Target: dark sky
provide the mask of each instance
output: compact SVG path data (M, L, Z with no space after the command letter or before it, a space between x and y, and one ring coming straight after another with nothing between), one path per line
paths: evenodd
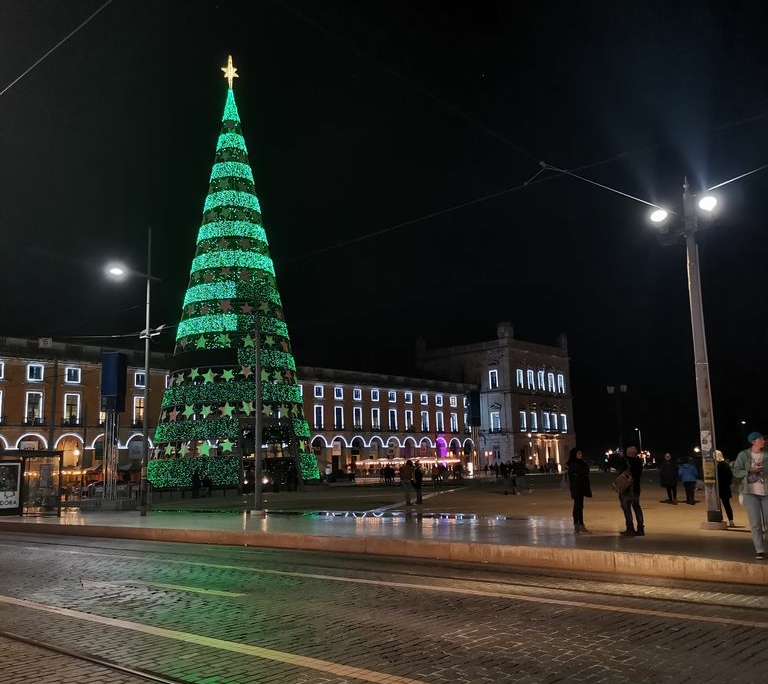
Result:
M678 209L684 174L696 191L768 163L768 9L760 2L431 2L299 0L187 1L116 0L0 98L0 247L2 251L3 335L68 337L126 334L142 328L143 282L119 286L103 282L100 267L109 256L122 256L138 269L144 268L147 224L154 228L153 270L163 279L153 290L152 325L178 322L226 93L221 68L230 52L241 76L234 87L298 364L412 374L414 340L422 335L430 346L490 339L499 320L511 320L519 338L553 345L561 332L568 335L577 433L591 451L616 443L616 415L604 386L625 383L629 388L624 407L626 432L641 426L645 447L689 451L698 439L684 248L659 246L642 204L562 175L510 192L538 172L540 161L572 170L628 193ZM700 239L704 303L719 447L732 456L742 447L742 427L768 429L765 389L767 171L723 187L721 217ZM0 91L102 5L99 0L0 0ZM416 219L496 193L504 194L423 220ZM171 349L171 335L158 348Z

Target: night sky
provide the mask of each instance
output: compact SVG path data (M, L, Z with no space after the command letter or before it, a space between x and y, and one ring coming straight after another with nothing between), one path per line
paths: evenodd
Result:
M264 0L206 2L114 0L103 11L0 97L0 248L2 252L2 334L134 346L143 323L144 283L116 285L103 281L101 264L118 255L140 271L145 267L147 225L153 226L153 271L163 279L153 289L152 325L178 323L227 89L220 68L231 53L240 75L235 90L297 364L414 375L415 338L434 346L492 339L499 320L511 320L520 339L555 345L561 332L568 336L576 431L591 454L616 444L616 410L604 387L626 383L624 432L641 427L645 447L689 454L698 434L684 248L660 246L647 220L649 207L567 176L545 173L523 188L545 162L678 211L684 174L695 192L768 163L768 9L763 3L669 2L467 2ZM718 445L732 458L743 445L743 428L768 430L765 394L767 170L721 188L721 217L700 238L702 278ZM0 91L100 7L100 0L0 0ZM171 350L171 333L156 345ZM135 334L113 342L98 337Z

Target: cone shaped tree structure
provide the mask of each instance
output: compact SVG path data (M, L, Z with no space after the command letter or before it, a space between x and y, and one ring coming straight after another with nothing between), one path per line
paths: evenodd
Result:
M256 410L261 418L264 444L279 444L282 456L291 455L298 463L304 481L318 478L316 459L308 448L309 428L304 416L302 398L274 272L231 82L237 75L230 58L224 71L229 84L222 123L180 323L177 330L174 358L156 432L153 457L148 466L148 479L156 486L189 486L195 471L202 477L208 475L214 484L238 485L241 477L241 450L247 445L242 432L253 424ZM256 377L256 321L261 344L259 350L260 371ZM255 406L255 382L260 382L261 405ZM246 452L253 453L252 441Z

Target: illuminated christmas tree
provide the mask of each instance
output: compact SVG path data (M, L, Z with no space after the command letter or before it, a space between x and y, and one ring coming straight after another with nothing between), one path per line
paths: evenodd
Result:
M223 70L229 85L215 157L180 322L177 329L173 366L162 402L153 457L148 466L148 479L156 486L189 486L194 472L209 476L214 484L237 485L240 481L244 426L251 424L257 410L263 419L263 443L282 443L298 462L303 481L319 478L315 456L308 450L309 428L304 416L302 398L267 241L232 86L238 76L230 58ZM259 326L261 406L255 406L256 320Z

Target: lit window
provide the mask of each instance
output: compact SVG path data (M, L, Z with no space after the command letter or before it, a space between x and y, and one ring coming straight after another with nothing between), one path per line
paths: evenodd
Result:
M314 395L313 393L314 398L323 398L324 394L324 389L322 385L315 385L314 388Z
M557 377L557 391L562 394L565 394L565 385L564 374L558 374Z
M134 373L134 386L137 388L145 388L145 373L142 371L138 371Z
M31 425L42 422L43 414L43 392L26 392L26 397L25 414L27 424Z
M489 389L497 389L499 386L498 374L498 370L494 369L489 371Z
M500 411L490 411L490 428L491 432L500 432L501 428L500 419Z
M428 395L429 394L424 393L420 394L420 402L423 406L428 404Z
M396 402L397 398L396 393L395 391L389 391L388 394L388 400L391 404L392 403Z
M167 389L169 386L170 379L170 375L169 374L165 374L164 379L164 387Z
M342 400L343 398L343 389L344 388L338 386L334 387L334 399L337 400Z
M535 388L534 375L534 371L532 370L527 370L527 389L532 390L536 389Z
M565 413L561 413L560 416L560 428L561 432L565 433L568 431L568 427L567 416Z
M379 401L379 390L377 389L372 389L371 392L371 401Z
M303 398L303 384L298 384L299 389L299 393Z
M334 424L336 430L344 430L343 407L339 406L334 406Z
M319 430L323 429L324 425L324 421L323 406L319 405L314 405L314 428ZM316 391L318 386L315 386ZM320 387L320 388L322 392L322 387Z
M558 430L558 424L557 413L552 412L550 415L550 422L551 428L554 432Z
M421 432L429 432L429 413L426 411L421 411Z
M143 425L144 415L144 396L133 396L133 421L134 425L138 427Z
M405 431L409 431L413 429L413 410L405 410Z
M451 413L450 416L450 431L456 433L454 432L458 432L458 414L456 413Z
M530 415L530 430L534 432L538 430L538 423L537 412L531 410Z
M353 421L355 429L362 429L362 408L356 405L353 409Z
M388 413L389 427L389 431L397 431L397 413L396 409L389 409Z
M441 395L435 395L435 402L436 406L443 406L443 396Z
M4 362L0 361L0 379L4 379Z
M409 391L408 391L404 393L404 399L405 403L410 404L414 403L413 402L413 393Z
M520 431L527 431L527 412L524 410L520 410L519 413Z
M362 390L359 388L354 388L353 391L353 400L356 401L361 401L362 399Z
M545 386L545 371L540 369L537 373L537 385L539 390L544 390Z
M546 411L542 411L542 429L546 431L550 429L549 413Z
M516 386L519 388L524 388L524 374L523 369L518 368L517 370L516 368Z
M436 412L435 418L436 420L436 432L441 433L445 432L444 422L444 418L443 413L443 411Z
M371 411L372 430L381 430L380 415L380 408L372 408Z
M27 367L27 381L42 381L44 374L44 366L41 364L29 364Z
M451 395L449 401L450 407L454 407L453 408L457 407L457 398L455 395Z
M71 393L66 393L64 396L64 417L65 425L74 426L80 423L80 402L81 398L79 394Z
M555 377L554 373L550 372L547 375L547 379L548 391L554 393L555 391Z
M3 418L3 393L1 389L0 391L0 422L2 422Z
M79 384L81 381L81 369L77 367L65 367L65 383L74 384Z

